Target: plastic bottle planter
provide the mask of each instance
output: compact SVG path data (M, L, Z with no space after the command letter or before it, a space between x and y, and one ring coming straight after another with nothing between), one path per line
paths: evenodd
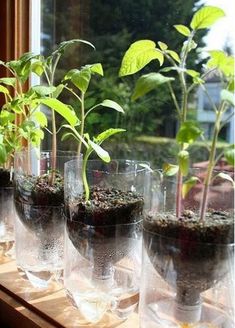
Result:
M200 183L193 187L186 197L180 218L176 218L174 213L175 183L162 182L158 187L163 191L158 193L157 206L153 206L149 216L144 221L143 237L144 241L140 309L141 317L141 328L159 327L222 328L234 328L234 278L233 274L234 242L234 231L233 202L234 192L231 182L216 178L209 191L208 211L204 222L199 223L198 212L202 195L202 187Z
M16 221L16 231L15 235L16 243L16 260L18 269L24 278L29 280L35 286L41 288L47 288L52 280L61 278L63 267L64 231L64 196L63 173L64 163L70 159L75 157L73 153L67 152L58 152L56 158L56 171L52 171L52 164L54 160L50 152L41 152L39 159L36 155L29 158L27 152L22 152L15 155L15 193L14 198L16 210L19 218Z
M14 241L14 225L15 215L16 215L14 206L13 201L13 186L11 186L10 176L10 172L1 168L0 169L0 258L5 255L13 255L12 253Z
M67 218L66 227L65 268L64 281L68 296L79 310L83 318L90 322L97 323L109 312L121 319L127 318L136 308L138 300L141 248L142 222L143 216L144 200L147 195L149 173L139 162L114 160L107 165L100 161L89 161L87 171L88 182L90 187L90 199L86 202L83 195L83 186L81 178L81 167L77 161L66 162L65 177L65 194Z

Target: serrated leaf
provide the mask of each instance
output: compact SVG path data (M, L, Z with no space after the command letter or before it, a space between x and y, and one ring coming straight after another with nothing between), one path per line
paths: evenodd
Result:
M199 76L200 74L200 73L196 71L191 69L187 69L186 72L187 74L194 78Z
M160 41L159 40L158 44L161 50L163 50L163 51L168 49L168 48L167 44L164 43Z
M174 80L174 78L168 77L165 76L160 73L154 73L154 72L142 76L138 79L136 84L135 87L134 92L131 99L133 100L133 101L146 94L160 85L168 82Z
M195 30L201 29L208 28L212 25L219 19L225 16L225 12L220 8L212 6L205 6L200 9L194 14L190 24L190 27Z
M179 170L179 166L177 165L170 164L168 163L164 163L163 166L163 174L165 174L167 176L172 176L176 174Z
M48 86L36 85L38 86L33 86L31 89L38 95L42 97L49 95L56 91L56 87L52 86Z
M88 143L91 147L96 153L104 162L109 163L110 161L111 160L109 155L107 151L105 150L99 145L90 140L88 140Z
M122 60L121 69L120 67L119 75L120 77L133 74L139 71L144 67L150 62L155 59L159 60L160 65L162 65L164 60L164 57L160 50L156 49L156 43L150 40L141 40L133 43L126 52Z
M232 56L228 56L224 51L220 50L213 50L208 52L211 58L210 58L206 64L208 68L216 68L222 72L225 76L233 76L234 74L234 57Z
M179 55L174 51L172 50L166 50L166 54L167 52L173 59L179 63L180 61Z
M171 50L166 50L166 54L167 52L175 61L179 63L180 61L180 57L179 56L175 51Z
M118 133L126 131L125 129L121 129L115 128L117 129L111 128L103 132L96 136L94 140L98 144L102 143L102 142L111 136Z
M202 131L198 126L196 122L189 121L185 121L181 126L176 136L176 138L177 142L183 144L183 143L192 144L201 134L202 136Z
M80 71L77 72L72 75L71 80L74 85L81 91L84 93L87 91L90 81L91 77L91 73L90 69L85 67Z
M232 145L230 149L230 147L224 151L224 155L229 165L235 166L235 145Z
M185 36L189 36L191 32L190 31L190 30L187 26L180 24L176 25L174 25L174 28L180 33Z
M62 91L63 91L64 87L64 85L63 84L59 84L56 88L56 90L52 93L52 97L54 98L58 98Z
M200 181L198 177L191 177L191 178L184 182L182 186L182 198L184 199L190 190L195 186L198 181Z
M0 86L0 93L3 93L8 95L9 94L9 90L5 87L1 85Z
M97 63L92 65L86 65L90 67L91 72L98 74L102 76L104 75L103 68L101 63Z
M10 77L8 78L0 78L0 83L2 83L6 85L13 86L15 86L16 82L16 78L12 77L10 79Z
M108 99L104 99L106 100L102 101L102 103L98 104L104 107L112 108L113 109L119 112L124 113L124 109L117 103L114 101Z
M178 153L178 162L180 170L183 176L187 176L189 169L189 155L188 151L184 150L183 150Z
M45 98L39 100L39 103L43 104L54 110L62 116L71 126L75 126L77 122L77 118L74 112L66 105L57 99L51 98Z
M231 92L225 89L223 89L220 94L221 96L221 100L226 101L233 106L234 106L235 102L234 101L234 94Z
M217 177L219 177L223 179L231 182L233 186L234 187L235 187L235 183L231 176L223 172L221 172L215 176L214 179Z
M47 119L46 115L43 112L37 111L33 114L33 117L39 125L43 127L47 126Z
M62 80L62 81L71 80L71 79L73 75L73 74L78 73L81 71L77 69L72 69L68 71Z

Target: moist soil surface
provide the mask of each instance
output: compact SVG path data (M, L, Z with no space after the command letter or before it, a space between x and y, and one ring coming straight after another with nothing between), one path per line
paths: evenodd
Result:
M227 274L234 250L234 217L232 213L226 212L214 211L208 212L204 222L200 222L198 216L194 213L190 211L185 211L180 218L176 218L172 213L159 214L156 218L148 217L144 223L144 244L150 260L154 267L161 276L165 280L177 290L177 298L180 303L188 305L193 305L199 298L200 293L210 288L223 278Z
M34 231L40 230L47 231L48 234L53 231L53 226L56 222L60 223L63 218L62 208L64 203L63 178L57 173L53 185L49 181L49 175L45 174L38 177L29 176L17 181L15 188L15 206L20 219L24 225Z
M83 257L91 260L90 254L92 254L92 259L95 265L97 273L102 270L103 273L108 270L108 266L107 262L114 263L118 261L128 253L133 245L133 236L137 236L141 234L142 229L143 209L144 201L142 196L130 191L122 191L115 189L108 189L96 187L92 187L90 191L90 199L87 203L83 196L71 205L70 203L70 210L71 220L67 220L67 229L70 239L75 247Z
M13 185L12 183L10 170L4 169L5 168L0 168L0 188L7 187L12 187Z

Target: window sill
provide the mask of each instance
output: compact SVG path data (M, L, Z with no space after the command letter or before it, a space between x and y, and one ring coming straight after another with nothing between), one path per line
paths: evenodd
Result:
M88 325L79 316L78 310L73 307L69 302L62 287L56 284L49 290L42 291L32 287L30 283L22 279L19 274L16 267L15 261L4 258L0 260L0 326L10 328L20 327L29 328L43 328L64 327L68 328L77 327L84 328L88 326L92 328L98 327L96 323L94 326ZM135 312L127 321L119 323L119 321L114 321L106 314L104 321L99 323L99 327L116 328L138 327L138 317Z

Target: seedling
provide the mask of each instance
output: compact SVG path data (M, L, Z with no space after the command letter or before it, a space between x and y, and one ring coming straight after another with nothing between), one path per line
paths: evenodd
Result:
M212 105L215 115L215 121L212 142L208 147L209 153L209 162L205 179L200 217L200 221L204 221L207 204L208 191L212 178L212 172L216 163L221 157L224 154L228 162L232 164L234 160L234 149L228 148L216 158L216 146L220 130L231 118L234 114L234 111L229 114L229 110L234 104L233 94L234 90L234 58L228 55L223 51L209 51L209 59L205 66L205 70L201 73L187 67L187 59L191 52L197 50L197 45L194 40L195 34L201 29L205 29L209 28L219 19L225 15L222 9L211 6L205 6L197 11L193 16L189 27L182 25L174 25L174 28L182 35L187 38L183 43L180 54L169 48L167 44L159 41L157 46L152 40L141 40L132 44L125 54L122 62L119 75L122 76L130 75L138 72L150 62L157 59L160 65L166 60L171 65L158 70L160 72L153 72L143 75L138 79L132 96L133 101L153 90L162 84L166 84L170 93L178 115L179 129L176 138L179 145L178 161L178 165L166 164L163 169L167 175L173 175L177 173L176 216L180 218L182 209L181 208L182 198L196 182L196 178L191 178L183 185L183 176L187 176L189 168L189 156L188 147L199 137L203 138L203 132L195 121L188 121L189 96L199 85L204 91ZM222 87L220 104L216 105L211 98L205 86L206 78L215 71L219 75ZM180 98L176 95L173 82L181 85L181 93ZM165 75L170 72L176 72L177 77ZM227 120L222 122L222 117L227 114ZM224 175L224 178L231 180L230 176Z

